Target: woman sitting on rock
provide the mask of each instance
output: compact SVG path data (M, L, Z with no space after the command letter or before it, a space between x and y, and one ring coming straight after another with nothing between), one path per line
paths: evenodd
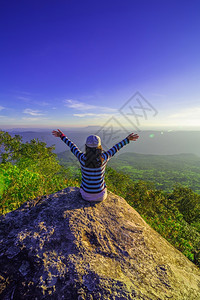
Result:
M101 145L101 141L100 137L95 135L91 135L87 138L85 148L85 153L81 152L75 144L68 138L58 128L58 131L54 130L52 133L55 137L59 137L70 147L71 151L78 159L81 165L82 180L80 190L83 199L89 201L101 201L106 199L107 195L107 191L106 184L104 178L106 165L110 158L116 154L122 147L126 145L131 141L135 141L140 137L136 134L132 133L120 142L115 145L108 151L104 152Z

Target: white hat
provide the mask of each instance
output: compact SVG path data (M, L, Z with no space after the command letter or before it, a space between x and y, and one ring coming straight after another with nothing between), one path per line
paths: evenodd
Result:
M93 135L91 135L87 137L86 144L87 146L93 148L97 147L101 145L101 140L99 136Z

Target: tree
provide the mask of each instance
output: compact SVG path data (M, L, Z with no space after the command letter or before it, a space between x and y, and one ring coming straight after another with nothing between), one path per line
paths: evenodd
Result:
M51 151L55 150L55 146L47 147L45 142L42 142L38 140L32 139L30 142L22 143L22 137L19 135L15 135L13 138L8 132L0 131L0 153L1 163L4 164L10 162L17 165L21 169L28 169L31 171L36 171L43 174L47 176L52 175L59 171L60 167L57 159L57 155Z
M17 208L24 202L35 197L54 192L65 187L66 183L66 178L64 173L57 159L57 155L51 151L55 150L54 146L50 147L46 147L46 143L34 139L29 142L22 143L22 138L18 134L12 137L6 132L0 131L0 148L1 152L0 173L0 208L3 214L4 213ZM62 170L62 174L58 173Z
M16 135L13 137L7 132L0 130L0 158L2 163L8 162L9 161L13 161L20 157L20 149L22 138L21 136L17 135Z
M174 188L173 192L170 196L170 198L174 200L176 203L176 205L179 210L182 214L186 222L190 224L193 222L198 221L200 218L200 195L197 194L193 192L191 188L181 186L180 184L176 184Z
M36 171L45 176L52 176L59 171L61 167L57 159L57 155L51 152L56 148L54 146L50 147L46 147L46 143L34 139L29 142L24 143L22 143L20 147L20 154L16 162L16 165L22 169L26 168L30 170L31 171Z

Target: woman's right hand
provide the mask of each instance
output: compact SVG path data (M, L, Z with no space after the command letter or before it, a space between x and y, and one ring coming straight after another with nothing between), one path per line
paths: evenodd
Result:
M64 133L62 131L58 129L56 132L56 130L52 131L52 134L56 137L62 137L60 136Z

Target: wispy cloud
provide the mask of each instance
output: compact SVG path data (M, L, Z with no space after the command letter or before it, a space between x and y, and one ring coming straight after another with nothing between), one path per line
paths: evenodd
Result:
M51 104L45 101L34 101L33 103L38 105L41 106L48 106Z
M76 101L78 100L67 99L69 100L64 100L65 106L76 109L81 110L87 110L94 109L95 107L94 105L90 105L82 102Z
M51 104L45 101L36 101L31 98L32 97L24 96L17 96L17 99L24 101L24 102L33 104L44 107L44 106L48 106Z
M19 90L15 91L19 94L30 95L31 95L31 93L26 91L20 91Z
M200 119L200 106L196 106L198 107L185 108L176 113L170 115L169 118L174 118L172 119L179 118L185 118L183 119L192 118L196 118L196 117Z
M117 109L112 108L108 107L94 105L88 104L84 102L79 102L81 101L70 99L66 99L68 100L64 100L64 105L70 108L71 108L83 111L89 110L93 110L98 111L114 113L117 112Z
M6 108L2 106L0 106L0 107L0 111L4 109Z
M103 114L88 113L83 113L81 114L73 114L73 116L80 117L96 117L101 118L104 117L102 118L106 117L110 117L111 115L112 114L101 113Z
M31 116L35 116L44 115L44 114L37 110L33 110L28 108L24 110L23 113L33 115Z
M19 96L16 98L25 102L30 102L31 100L29 97Z
M44 118L34 117L36 118L32 117L23 117L22 120L31 121L41 121L49 119L48 118Z

